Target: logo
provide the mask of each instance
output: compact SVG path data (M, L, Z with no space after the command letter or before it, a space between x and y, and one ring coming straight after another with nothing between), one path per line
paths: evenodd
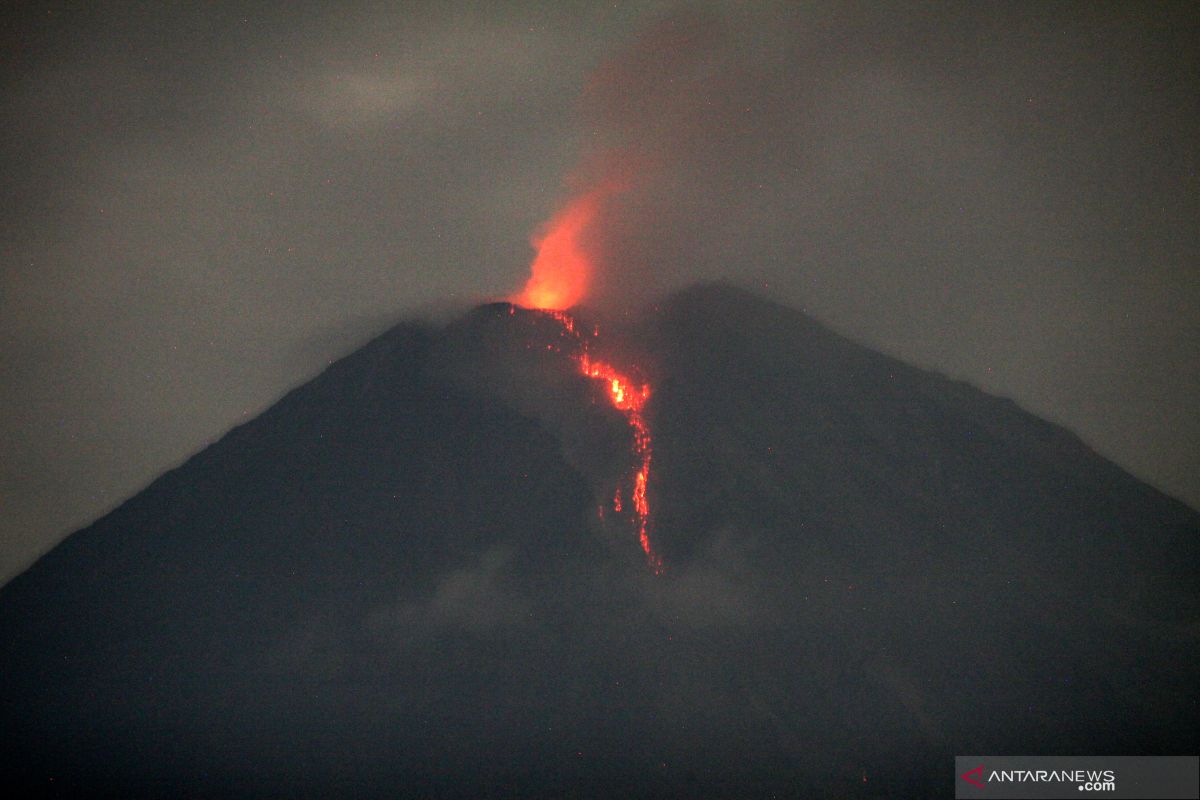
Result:
M960 776L963 780L968 782L979 788L984 788L984 784L982 782L984 766L980 765L964 773Z
M1039 797L1049 800L1082 800L1089 797L1111 797L1200 800L1197 786L1200 779L1200 759L1194 756L1178 757L1084 756L1004 756L978 754L956 757L953 783L956 799L983 798L993 799Z

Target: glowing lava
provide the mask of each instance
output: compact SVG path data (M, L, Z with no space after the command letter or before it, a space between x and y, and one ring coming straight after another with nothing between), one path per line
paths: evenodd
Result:
M578 343L573 359L581 374L601 384L610 404L625 417L633 435L633 450L636 457L636 470L631 477L632 512L636 515L639 543L655 573L662 573L662 559L654 551L650 538L650 510L647 494L647 489L652 459L652 434L644 413L645 406L651 395L650 383L636 383L626 374L607 362L592 358L588 352L588 340L579 335L574 318L565 312L555 310L546 313L561 324L564 332ZM621 490L619 486L613 495L612 508L618 514L622 513ZM596 329L592 337L599 336Z
M633 433L634 451L638 461L638 468L633 477L632 502L638 521L639 543L656 572L661 572L662 562L653 550L649 537L649 523L650 511L646 493L652 457L652 437L643 410L651 394L651 386L647 383L636 385L625 375L606 362L591 359L585 349L577 360L581 372L590 378L606 383L607 394L612 405L624 415ZM613 498L613 510L618 513L622 511L619 488Z

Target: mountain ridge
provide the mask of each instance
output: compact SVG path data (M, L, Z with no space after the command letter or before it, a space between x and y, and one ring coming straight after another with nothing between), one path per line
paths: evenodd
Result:
M0 591L0 721L13 735L0 763L34 792L160 796L185 791L235 796L576 794L703 795L776 791L842 795L940 794L957 752L1159 752L1195 748L1197 513L1127 475L1067 431L1002 400L854 344L801 313L724 284L682 291L617 326L584 309L579 324L600 324L605 356L632 362L651 382L653 541L665 560L661 577L648 570L628 523L598 512L629 456L629 428L557 347L561 329L539 313L493 303L445 327L398 325L334 364L65 542Z

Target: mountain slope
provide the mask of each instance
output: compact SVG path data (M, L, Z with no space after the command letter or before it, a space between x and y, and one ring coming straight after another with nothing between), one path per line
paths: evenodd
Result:
M660 577L647 570L629 526L596 510L629 455L628 428L554 348L561 330L542 314L486 305L442 330L399 326L335 365L90 527L75 534L0 592L0 710L6 772L34 791L95 795L512 795L944 794L956 752L1158 753L1195 751L1198 514L1133 479L1064 431L995 398L852 344L796 312L725 286L699 286L668 298L633 329L605 334L614 358L634 359L656 388L648 410L654 433L653 538L667 568Z

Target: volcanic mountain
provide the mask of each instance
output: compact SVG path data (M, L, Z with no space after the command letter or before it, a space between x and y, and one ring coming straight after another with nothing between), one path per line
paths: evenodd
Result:
M497 303L444 327L398 325L61 544L0 591L0 719L5 782L30 792L74 796L945 796L952 788L955 753L1174 754L1197 751L1199 514L1129 476L1067 431L1000 399L853 344L800 313L721 284L675 293L622 330L581 311L569 318ZM604 361L636 375L648 445L641 452L608 378L579 368ZM650 550L640 546L631 493L653 454L645 492Z

